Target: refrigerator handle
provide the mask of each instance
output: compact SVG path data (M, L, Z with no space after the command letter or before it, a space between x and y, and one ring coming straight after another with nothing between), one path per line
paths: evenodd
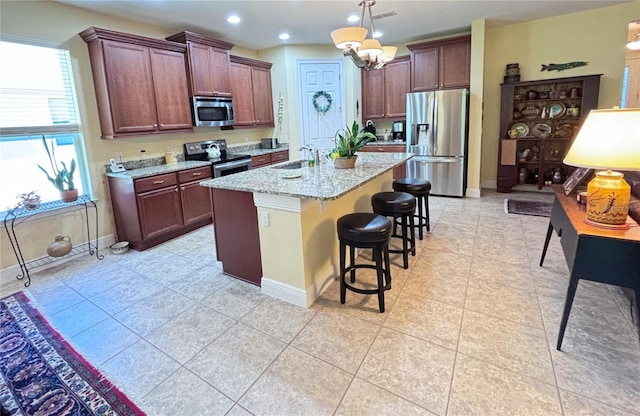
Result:
M437 91L433 91L433 111L431 115L431 155L438 155L437 142L438 142L437 137L437 128L438 100L438 96Z

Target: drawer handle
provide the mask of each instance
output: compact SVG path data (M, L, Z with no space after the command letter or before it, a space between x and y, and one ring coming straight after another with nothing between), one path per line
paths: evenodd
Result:
M197 173L193 173L192 176L201 176L202 174L202 172L195 172Z
M155 185L164 183L164 180L157 180L152 183Z

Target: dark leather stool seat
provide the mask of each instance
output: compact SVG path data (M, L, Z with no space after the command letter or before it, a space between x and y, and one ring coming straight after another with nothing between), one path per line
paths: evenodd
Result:
M395 224L391 238L400 238L402 241L402 249L396 250L388 249L392 253L403 253L403 267L408 270L408 252L415 256L414 214L416 205L416 198L409 193L401 192L381 192L374 194L371 198L372 206L374 213L393 218L394 223L399 219L401 227L401 235L397 234Z
M391 278L388 245L392 231L392 222L384 216L371 213L353 213L342 216L337 222L337 231L340 244L340 300L343 305L346 299L346 289L363 294L377 294L381 313L385 311L384 300L384 291L391 288ZM377 289L364 289L353 286L356 278L356 269L369 268L377 270ZM355 248L372 248L375 265L355 263ZM350 265L346 267L346 246L350 247ZM350 273L350 284L345 281L346 272Z
M415 178L400 178L393 181L393 190L399 192L405 192L413 195L416 199L416 203L418 210L418 214L414 216L419 222L414 226L418 228L418 236L421 241L423 238L423 227L425 227L428 233L430 230L429 203L428 199L431 188L431 183L427 180ZM423 203L425 208L423 213Z

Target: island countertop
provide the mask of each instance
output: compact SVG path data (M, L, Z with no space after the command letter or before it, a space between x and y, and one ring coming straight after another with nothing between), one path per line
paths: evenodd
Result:
M298 161L292 161L284 162L277 165L255 169L201 182L200 185L212 188L303 198L322 200L335 200L410 159L415 154L411 153L369 153L363 152L358 154L358 158L354 169L336 169L331 162L324 161L318 166L310 167L306 166L298 169L278 169L279 166L286 166ZM285 178L285 175L293 176L298 174L301 176Z

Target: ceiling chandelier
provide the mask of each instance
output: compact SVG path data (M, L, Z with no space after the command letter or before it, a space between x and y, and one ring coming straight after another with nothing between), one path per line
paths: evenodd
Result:
M626 45L627 48L635 51L640 50L640 32L635 35L634 40L628 42Z
M336 47L343 50L344 56L349 56L357 67L368 70L379 69L394 59L397 49L395 46L387 46L383 47L378 40L373 38L375 32L372 14L371 7L376 4L376 0L363 0L359 4L362 8L362 12L359 27L346 27L335 30L331 32L332 39ZM366 8L368 10L371 32L371 38L366 40L367 29L363 27L364 18Z

